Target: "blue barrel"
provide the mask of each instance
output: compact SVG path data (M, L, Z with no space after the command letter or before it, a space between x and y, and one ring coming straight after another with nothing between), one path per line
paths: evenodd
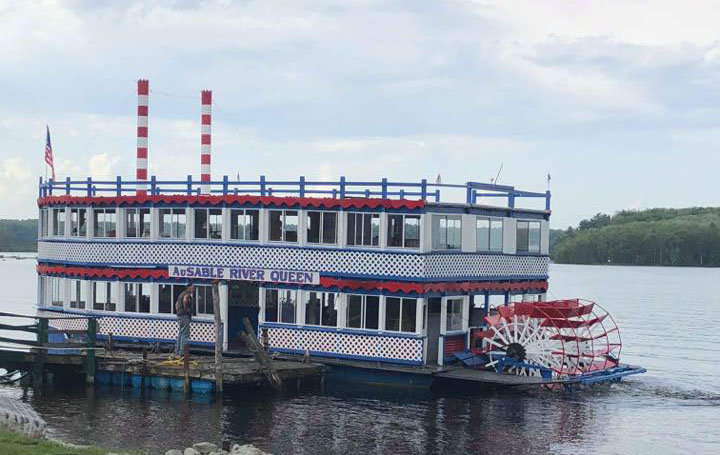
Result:
M142 386L143 378L141 375L137 374L133 374L131 377L131 385L135 388L141 388ZM147 388L151 387L151 379L150 377L146 377L144 378L145 382L145 387Z
M181 379L174 378L170 379L170 388L174 391L183 391L184 389L184 379Z
M98 384L110 384L111 382L111 373L106 371L96 371L95 376L95 382Z
M151 379L152 387L156 389L166 389L170 387L169 379L164 377L152 377Z
M207 394L211 392L214 386L213 382L206 380L201 380L193 379L191 382L191 389L193 393Z
M116 372L112 374L112 384L115 385L130 385L130 376L132 375L125 373Z

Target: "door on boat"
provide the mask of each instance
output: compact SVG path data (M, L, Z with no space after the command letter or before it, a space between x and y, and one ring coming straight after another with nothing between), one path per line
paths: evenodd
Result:
M440 332L441 310L441 298L428 298L428 320L427 333L427 359L426 364L431 366L438 364L438 351Z
M253 328L257 334L258 326L259 304L259 288L257 283L242 281L233 281L229 283L228 292L228 350L243 350L247 347L241 335L244 330L242 321L245 316L249 319Z

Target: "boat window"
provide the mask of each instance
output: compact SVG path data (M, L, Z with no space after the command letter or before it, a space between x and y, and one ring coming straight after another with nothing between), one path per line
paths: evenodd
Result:
M129 208L125 209L126 231L126 237L131 238L150 238L151 214L149 208Z
M47 237L48 235L48 210L46 209L41 209L40 212L40 233L41 237Z
M238 240L248 240L255 241L259 239L259 210L255 209L248 210L238 209L232 209L230 216L231 230L230 235L231 239Z
M337 212L331 212L309 211L306 218L307 224L307 243L326 244L337 244Z
M293 290L288 290L266 289L265 294L265 322L295 323L297 295L297 291Z
M64 281L62 278L56 277L50 277L50 294L51 300L50 302L52 306L63 307L64 303L64 289L63 285Z
M353 295L348 295L347 316L347 327L365 329L378 329L379 325L379 296Z
M116 286L113 286L113 282L97 281L93 281L93 310L115 311L117 302L117 291Z
M307 292L305 295L305 323L309 325L337 326L337 305L335 293L315 292Z
M194 314L201 315L214 315L214 307L212 291L212 287L207 285L195 285L195 310Z
M150 313L150 292L151 284L147 283L125 283L125 311L129 312Z
M446 331L450 332L453 331L458 331L463 329L463 310L464 300L460 298L447 299L446 326Z
M270 210L269 239L272 241L297 242L298 216L298 212L293 210Z
M52 232L53 236L65 236L65 209L52 209L52 222L53 220L52 227L53 225Z
M348 213L347 240L347 244L357 246L379 246L380 218L380 214L368 213Z
M93 209L93 231L95 237L116 237L116 209Z
M85 237L87 234L87 208L75 208L71 210L71 236L81 237Z
M418 248L420 244L420 215L388 215L388 247Z
M517 221L517 232L516 236L517 240L517 245L516 247L518 252L540 253L540 221Z
M416 299L408 298L387 297L386 299L385 318L385 330L391 331L416 332Z
M176 314L175 303L182 292L187 286L186 284L159 284L158 289L158 313ZM193 301L193 314L194 312L195 301Z
M461 216L457 215L432 215L432 246L433 250L458 250L461 248L462 234L462 226Z
M84 283L82 280L70 280L71 291L70 302L70 308L84 309L86 306L86 293Z
M159 216L160 229L159 230L161 238L185 238L186 226L186 213L185 209L160 209Z
M221 239L222 235L222 209L194 209L194 237L198 239Z
M501 219L497 219L478 217L476 220L476 233L477 251L486 251L501 252L503 247L503 222Z

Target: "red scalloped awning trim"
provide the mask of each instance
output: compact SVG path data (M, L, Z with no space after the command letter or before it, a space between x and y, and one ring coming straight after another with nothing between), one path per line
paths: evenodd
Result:
M506 282L446 282L422 283L369 280L358 280L327 277L320 277L320 287L335 287L345 290L381 291L394 293L419 294L453 292L513 291L546 291L549 284L543 280ZM137 269L115 268L98 268L45 265L39 264L36 269L39 274L113 279L168 279L169 275L167 269Z
M62 195L39 198L37 202L39 207L60 205L83 206L131 206L151 204L187 204L195 206L216 206L224 204L231 204L261 206L276 206L322 208L326 209L339 208L376 208L417 210L425 207L425 201L419 200L368 198L347 198L343 199L327 198L314 198L238 195L211 196L207 195L144 195L107 197L103 196L95 197L86 197Z

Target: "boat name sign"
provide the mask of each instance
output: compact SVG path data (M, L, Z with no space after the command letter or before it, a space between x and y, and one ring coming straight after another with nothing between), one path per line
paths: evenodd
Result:
M190 278L211 279L234 280L253 281L296 284L312 284L316 285L320 283L320 279L319 272L315 272L294 270L270 269L238 267L198 266L176 265L168 265L169 277L176 278Z

